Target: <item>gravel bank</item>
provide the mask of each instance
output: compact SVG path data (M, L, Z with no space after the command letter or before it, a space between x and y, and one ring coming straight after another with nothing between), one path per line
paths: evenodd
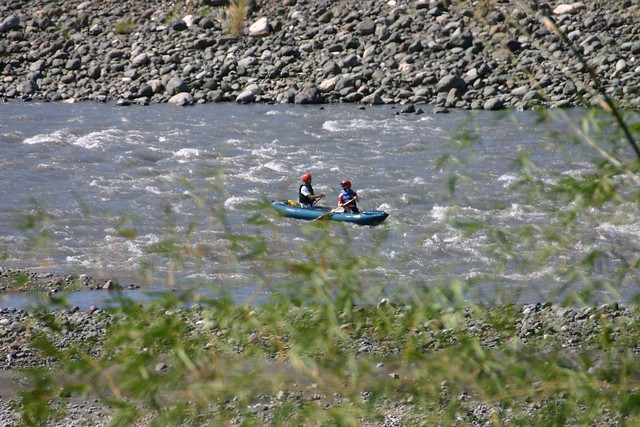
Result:
M611 345L638 355L639 317L637 311L614 303L595 307L572 308L549 304L522 305L514 308L513 323L499 332L468 310L460 309L464 322L453 329L446 328L444 319L454 312L441 313L442 317L431 319L428 330L439 329L440 340L425 338L425 352L433 355L455 342L460 334L467 334L476 338L484 349L501 352L514 345L536 347L542 358L546 352L561 352L568 369L579 361L585 363L585 354L591 361L590 373L610 368L601 364ZM29 347L29 339L39 332L46 330L33 312L15 309L0 309L0 420L0 426L18 426L17 413L8 405L25 384L20 379L19 369L29 367L46 367L55 368L55 364ZM100 355L100 343L115 320L114 314L96 307L86 310L75 308L53 311L53 315L58 325L64 325L63 333L50 335L57 347L64 348L79 343L91 343L90 355ZM323 396L307 381L299 381L297 390L288 390L275 396L266 396L249 407L268 424L273 417L274 409L285 402L298 401L321 402L329 408L338 402L336 396ZM508 423L510 415L508 408L467 395L445 396L460 405L459 425L492 425L496 418ZM412 372L400 361L390 362L405 349L392 347L361 336L352 338L350 350L364 357L381 356L390 359L388 363L378 365L376 375L401 379ZM109 413L96 399L74 397L62 400L67 412L66 418L54 425L65 426L88 425L97 426L108 425ZM400 393L385 399L383 409L385 419L372 425L396 426L413 425L420 420L420 415ZM206 323L202 309L183 309L191 326ZM601 419L593 420L593 426L608 426L620 422L619 415L604 415ZM532 400L523 411L533 414L540 409L539 402ZM45 288L51 280L63 279L63 276L50 275L39 283ZM495 314L507 307L485 308ZM396 316L403 316L403 307L397 307ZM609 344L602 345L605 334ZM10 277L10 269L1 277ZM508 336L503 335L505 330L511 331ZM447 386L442 384L444 394Z
M567 107L596 103L594 75L605 93L625 107L637 108L640 104L640 2L636 0L591 0L575 3L503 0L484 2L436 0L254 0L240 36L229 36L223 0L170 1L160 0L122 2L114 0L50 2L46 0L23 1L11 0L0 5L0 99L67 101L114 101L122 105L172 102L180 105L214 102L408 104L427 104L441 111L447 108L496 110L506 108L528 109L537 106ZM543 16L550 16L583 58L583 62L543 23Z

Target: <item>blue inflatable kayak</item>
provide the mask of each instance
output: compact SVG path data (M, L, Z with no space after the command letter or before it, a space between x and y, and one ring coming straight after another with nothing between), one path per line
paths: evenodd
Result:
M383 222L389 216L386 212L379 210L374 210L362 211L358 213L344 212L334 212L331 208L325 207L301 208L296 202L289 200L279 200L271 202L276 211L282 215L287 217L306 220L322 220L326 219L336 221L348 222L360 225L377 225Z

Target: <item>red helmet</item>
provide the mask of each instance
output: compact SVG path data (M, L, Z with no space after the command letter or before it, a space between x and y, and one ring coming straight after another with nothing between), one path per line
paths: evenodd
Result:
M346 189L350 189L351 187L351 183L350 181L345 179L346 180L342 180L341 185L342 187Z
M309 183L312 177L310 173L307 173L303 175L302 176L301 178L302 182Z

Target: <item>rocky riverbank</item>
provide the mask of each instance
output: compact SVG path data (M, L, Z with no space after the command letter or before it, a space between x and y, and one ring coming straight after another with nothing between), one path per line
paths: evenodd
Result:
M532 357L531 350L535 349L542 361L555 354L553 363L561 363L565 369L592 375L610 371L609 360L618 361L611 355L637 354L640 350L637 346L640 322L638 311L613 303L608 305L580 307L567 307L551 304L535 304L484 308L485 312L460 308L433 313L422 334L412 329L404 332L415 337L414 345L423 346L425 352L435 358L443 351L468 337L478 340L479 348L499 354L521 348L524 361ZM86 310L75 308L51 311L48 320L59 327L51 329L36 312L9 308L0 311L0 426L19 426L18 412L9 405L17 398L18 392L28 386L19 369L33 367L46 367L54 369L60 363L45 356L31 346L32 338L44 331L55 347L62 349L78 346L97 360L109 330L127 317L98 307L92 307ZM344 341L348 351L361 357L387 361L377 364L373 374L398 382L398 387L413 375L411 368L398 357L406 351L402 344L376 338L375 325L370 325L372 329L361 330ZM283 389L275 395L264 395L248 408L237 407L236 419L240 424L243 411L248 410L269 425L273 422L275 411L283 405L320 404L329 409L341 401L334 395L323 394L309 379L296 380L294 388ZM456 413L457 425L492 425L498 420L507 424L513 415L509 407L464 393L458 396L447 396L447 384L443 383L441 401L449 401L459 408ZM111 413L100 400L89 397L73 397L61 394L61 408L67 415L51 426L108 425ZM400 390L396 395L386 396L377 408L385 417L376 423L364 422L360 425L398 426L424 424L426 420ZM217 343L213 346L222 351L228 338L224 330L203 328L212 321L205 307L179 309L179 315L194 333L208 335ZM51 284L74 284L78 279L73 276L60 276L3 269L1 277L6 284L5 289L15 290L15 277L27 277L33 289L51 290ZM385 299L378 306L366 310L381 310L391 314L392 319L401 320L407 313L406 307L393 305ZM590 421L592 426L607 426L625 422L620 416L606 411ZM532 398L520 410L534 417L546 409L536 398ZM261 340L255 330L249 329L247 337L233 336L233 340L251 342ZM163 363L155 365L156 375L163 375L170 366ZM486 320L501 319L499 330ZM286 367L279 367L286 370L295 378L302 374ZM261 318L259 306L252 311L254 318ZM278 341L287 343L288 336L281 336ZM454 317L459 319L452 328L450 320ZM232 399L228 405L231 411L236 400ZM445 413L449 405L442 405L440 410ZM80 281L94 283L93 278Z
M94 290L112 290L122 288L120 284L109 279L100 281L90 276L84 274L78 275L60 275L52 273L46 273L24 269L15 269L0 267L0 297L4 294L19 292L41 292L49 294L54 294L63 291ZM138 285L131 284L126 287L132 289L138 288Z
M57 101L114 101L121 105L171 102L180 105L209 102L411 104L427 104L438 108L487 109L579 106L598 102L598 88L624 107L640 107L640 3L636 0L592 0L574 3L504 0L474 2L441 0L300 0L252 1L240 35L231 35L230 13L223 0L82 1L12 0L0 4L0 98ZM545 25L545 16L551 17L574 50L559 39L553 26Z

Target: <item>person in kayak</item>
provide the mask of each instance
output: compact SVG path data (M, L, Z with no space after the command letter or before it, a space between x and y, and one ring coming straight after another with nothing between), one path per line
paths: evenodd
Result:
M355 191L351 189L351 182L345 179L341 183L342 190L339 196L338 201L338 208L342 207L346 212L359 213L359 210L356 204L358 199L358 195Z
M299 203L302 208L312 208L313 204L325 196L324 192L318 195L315 195L311 184L312 180L312 176L309 172L301 176L302 183L299 187Z

